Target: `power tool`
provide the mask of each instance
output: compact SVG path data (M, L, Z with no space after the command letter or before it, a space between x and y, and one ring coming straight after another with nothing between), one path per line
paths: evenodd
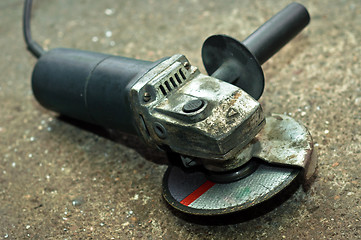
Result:
M165 152L168 156L170 164L163 178L163 196L170 205L185 213L211 216L231 213L243 210L269 199L291 183L298 175L303 174L304 179L309 179L315 171L316 163L311 134L303 125L289 116L278 114L265 117L260 104L257 100L261 97L264 87L264 77L261 65L265 62L302 30L310 22L310 17L305 7L298 3L291 3L265 23L242 42L225 35L214 35L205 40L202 49L202 59L208 75L201 73L184 55L178 54L152 62L105 54L74 49L58 48L46 51L32 39L30 28L31 0L25 0L23 24L25 41L30 52L38 59L32 74L32 88L35 98L43 107L75 119L137 135L146 143Z

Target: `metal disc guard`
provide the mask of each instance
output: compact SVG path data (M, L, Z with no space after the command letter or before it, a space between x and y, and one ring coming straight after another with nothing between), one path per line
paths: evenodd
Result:
M316 155L313 150L313 142L310 134L306 128L295 120L285 115L273 115L270 117L266 118L266 125L250 144L245 147L237 157L250 159L253 157L263 160L258 167L253 173L246 177L230 183L215 183L207 179L206 173L200 172L188 172L179 167L171 166L167 169L163 179L163 196L168 203L175 208L185 213L199 215L219 215L231 213L246 209L264 201L272 197L286 187L302 172L304 180L308 180L313 174L316 166Z

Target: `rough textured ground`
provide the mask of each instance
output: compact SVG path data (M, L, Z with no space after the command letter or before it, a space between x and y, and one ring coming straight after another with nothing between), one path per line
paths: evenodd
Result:
M21 29L22 0L1 0L0 5L1 60L0 73L0 238L17 239L237 239L361 239L360 179L361 145L361 2L357 0L331 1L302 1L310 11L312 22L305 31L263 66L267 80L264 94L260 100L266 113L286 113L306 124L314 138L319 155L317 177L306 193L300 188L286 200L261 214L249 217L238 215L230 222L218 221L217 225L206 219L194 221L181 215L167 206L161 195L162 176L166 168L164 158L139 144L136 138L111 132L62 118L44 109L34 100L30 86L31 73L36 60L25 50ZM79 1L61 0L39 1L35 2L33 14L33 34L35 39L48 48L64 46L150 60L154 60L177 53L184 53L194 65L202 66L200 51L202 43L210 34L223 33L242 39L290 1L219 1L199 0L145 1L85 0Z

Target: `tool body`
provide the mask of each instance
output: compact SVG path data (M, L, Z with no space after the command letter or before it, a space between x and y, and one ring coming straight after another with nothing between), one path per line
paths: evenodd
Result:
M276 115L266 118L257 99L263 94L264 78L261 65L306 26L309 21L308 11L301 5L296 3L291 4L267 22L242 42L224 35L214 35L206 40L202 49L203 61L209 76L201 73L196 67L191 65L186 57L178 54L152 62L73 49L58 48L45 52L31 40L29 22L31 1L26 0L24 12L24 35L30 51L39 59L32 74L32 88L35 97L42 106L73 118L140 136L146 143L167 152L175 166L170 166L165 175L163 183L164 196L168 203L180 210L191 214L210 215L229 213L247 208L268 199L290 183L302 171L308 176L313 174L314 164L310 164L313 150L312 139L307 129L293 119L282 115Z

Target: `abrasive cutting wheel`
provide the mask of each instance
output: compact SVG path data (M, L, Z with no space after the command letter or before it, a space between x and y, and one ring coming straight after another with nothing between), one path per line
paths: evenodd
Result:
M254 157L250 161L255 167L252 172L237 180L222 183L211 180L209 174L205 171L189 171L180 167L174 166L170 166L166 172L163 181L163 196L170 205L183 212L190 214L211 216L231 213L247 209L269 199L291 184L299 174L304 174L304 179L308 179L314 172L316 163L314 155L312 139L309 133L305 127L290 117L283 115L274 115L267 118L265 127L256 137L252 143L243 150Z

